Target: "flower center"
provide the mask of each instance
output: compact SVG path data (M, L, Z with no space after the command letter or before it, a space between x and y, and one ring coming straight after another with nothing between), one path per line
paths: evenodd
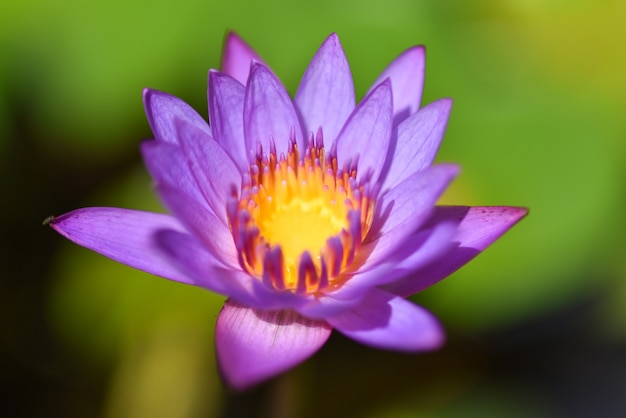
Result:
M338 218L334 207L337 203L330 203L319 197L308 200L298 196L281 202L272 201L273 204L266 213L259 213L257 222L259 226L261 235L265 238L268 243L279 243L281 247L287 268L295 266L300 255L306 251L313 254L321 251L329 237L337 234L346 227L346 219ZM287 188L287 183L282 186Z
M268 155L258 152L256 162L251 165L249 175L244 176L240 201L228 211L241 265L250 273L261 279L267 285L279 290L286 290L298 293L314 293L331 285L340 285L338 277L350 264L371 224L374 202L363 184L356 184L356 168L344 170L338 169L336 157L327 157L322 142L320 133L316 142L312 140L302 156L292 138L286 154L277 155L273 145Z

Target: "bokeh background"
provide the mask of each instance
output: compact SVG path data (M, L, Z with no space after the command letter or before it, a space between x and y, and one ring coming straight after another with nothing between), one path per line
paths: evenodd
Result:
M626 272L624 217L626 174L626 2L622 0L512 0L460 1L421 0L211 1L191 2L153 1L4 0L0 9L0 167L2 238L0 277L0 417L198 418L203 417L364 417L368 418L453 417L626 417ZM448 345L437 353L409 355L372 350L336 334L314 358L279 378L243 394L232 393L219 381L214 360L213 328L223 298L208 292L149 276L75 246L40 224L45 217L85 206L112 206L160 210L138 152L139 141L151 136L141 103L141 89L148 86L180 96L205 115L207 69L218 67L224 35L229 28L238 31L265 58L292 93L315 50L330 32L338 32L352 68L359 98L382 69L405 48L418 43L427 46L427 71L423 104L445 96L456 99L439 160L461 163L462 174L442 200L447 204L530 206L531 214L481 256L448 279L413 298L441 318L448 332Z

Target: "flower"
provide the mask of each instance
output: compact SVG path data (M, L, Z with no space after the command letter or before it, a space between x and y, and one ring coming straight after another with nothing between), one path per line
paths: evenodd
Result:
M55 218L49 223L55 230L76 243L135 268L176 281L202 287L229 297L217 318L216 349L221 374L232 387L243 389L283 372L310 357L326 342L333 328L348 337L372 347L409 352L437 349L445 339L439 323L429 312L405 299L446 277L482 251L525 215L527 209L511 207L436 207L437 200L459 171L451 164L432 165L449 117L452 100L442 99L419 109L424 73L424 47L408 48L385 69L357 106L350 70L338 37L333 33L325 40L307 68L293 100L273 72L241 38L231 32L226 40L222 71L210 70L208 92L210 125L184 101L156 90L144 90L145 110L156 140L145 141L141 148L145 163L155 181L157 192L172 215L117 208L82 208Z

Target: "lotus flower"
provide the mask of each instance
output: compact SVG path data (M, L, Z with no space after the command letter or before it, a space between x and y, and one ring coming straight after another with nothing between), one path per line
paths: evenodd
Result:
M216 352L221 373L229 386L243 390L303 362L326 342L333 329L365 345L409 353L437 349L445 339L439 322L429 312L405 299L450 275L492 243L527 213L522 207L436 207L437 200L459 171L454 164L431 165L445 130L452 102L446 98L420 108L424 69L424 47L408 48L384 70L357 106L351 73L339 39L334 33L325 40L309 64L293 100L275 74L243 40L232 33L227 36L221 71L211 70L208 77L209 123L179 98L154 90L144 90L144 105L155 139L142 143L143 159L155 182L157 192L171 214L115 208L82 208L55 218L50 223L55 230L76 243L125 264L168 279L204 288L228 297L216 325Z

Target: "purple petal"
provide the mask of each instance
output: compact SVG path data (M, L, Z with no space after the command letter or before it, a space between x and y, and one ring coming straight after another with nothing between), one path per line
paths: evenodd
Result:
M186 230L174 217L164 214L138 211L126 209L101 207L79 209L54 218L50 223L51 227L62 235L75 243L119 262L146 272L169 279L185 283L193 282L164 258L154 239L155 234L160 230L167 229L182 232Z
M331 334L331 328L323 321L309 320L290 310L265 311L248 308L228 300L219 315L216 326L216 348L218 363L222 374L230 386L241 390L261 382L287 370L303 362L321 348Z
M237 279L232 267L227 265L213 254L205 249L205 245L192 234L167 229L156 232L154 239L161 252L161 256L167 260L189 278L189 282L196 286L202 287L219 294L231 297L236 296L242 298L249 293L243 284Z
M382 83L363 99L351 115L337 138L337 155L342 163L350 159L358 159L358 167L357 180L365 176L372 175L372 180L376 181L384 163L388 151L392 127L392 97L390 81L386 80Z
M374 288L360 303L339 315L327 318L327 322L343 334L352 339L372 347L409 352L432 350L441 347L444 341L444 334L438 321L426 310L404 299Z
M424 228L408 236L404 241L396 241L394 234L387 234L382 236L377 240L368 243L362 246L355 261L357 263L363 258L364 263L358 272L365 271L381 263L389 262L391 260L395 264L407 258L411 258L423 251L430 252L449 245L458 227L458 222L448 221L436 224L428 228Z
M382 239L391 242L401 242L420 227L430 216L437 200L448 185L458 173L458 167L453 165L437 165L420 172L415 173L380 197L371 229L364 241L364 245L379 245L376 241Z
M524 208L514 207L452 207L437 207L430 224L452 220L460 222L457 234L454 238L457 245L437 261L415 271L404 279L386 286L385 289L397 295L408 296L423 290L453 273L481 252L525 216L529 210Z
M393 91L394 125L396 125L413 113L416 112L419 107L421 99L424 79L425 59L425 50L423 46L415 46L405 51L392 62L381 74L373 84L371 90L388 78L391 80Z
M355 101L354 88L350 68L337 35L333 33L327 38L313 58L304 74L295 97L294 101L302 119L304 134L308 137L311 133L315 134L319 127L323 128L325 147L330 150L333 143L350 114L355 109Z
M305 302L305 299L288 292L277 292L264 286L260 280L243 271L237 266L228 265L208 250L204 244L192 235L171 230L164 230L157 233L156 240L166 258L188 276L193 284L227 296L247 306L272 309L297 306Z
M246 85L250 69L251 61L263 62L260 57L247 43L234 32L229 32L226 36L224 44L222 61L221 66L221 71L239 81L241 84Z
M278 152L287 152L290 137L293 129L298 136L302 131L292 102L282 83L274 76L268 68L259 63L252 63L249 83L247 87L244 108L244 127L247 149L257 150L257 143L261 144L265 153L270 151L270 138L273 138ZM297 138L299 149L305 149L303 138Z
M250 169L248 160L250 153L246 148L243 124L243 115L245 92L245 87L235 79L225 74L212 70L209 74L208 98L210 119L213 137L227 152L242 172Z
M418 269L427 265L443 256L453 245L452 240L458 228L458 222L444 221L419 231L401 242L388 245L381 251L376 251L379 245L388 244L381 239L372 253L363 266L347 280L343 286L330 294L334 299L351 300L362 297L368 290L397 280Z
M203 131L185 121L179 121L177 124L180 142L187 159L187 164L194 176L205 199L224 224L229 224L226 212L226 203L228 198L236 196L241 185L241 176L236 166L226 152L221 148L219 144Z
M296 308L300 313L308 317L317 318L324 318L344 312L360 302L364 295L373 288L395 281L439 258L454 245L451 239L454 235L459 223L452 220L446 220L423 229L409 237L400 243L393 243L384 249L383 253L371 254L368 259L367 248L362 247L353 263L358 265L364 263L356 272L345 278L345 283L337 289L333 289ZM364 251L366 260L360 260Z
M187 162L181 147L173 144L159 141L148 140L141 143L141 150L145 164L152 177L157 184L163 184L180 190L191 196L203 196L200 188ZM203 207L210 208L207 201L202 200Z
M208 209L201 204L197 196L191 196L178 189L172 187L168 185L158 184L156 189L165 205L181 222L186 228L202 241L206 248L218 259L228 266L238 266L237 253L231 232L227 224L223 223L220 219L213 211Z
M423 170L430 166L434 160L445 131L452 104L452 99L442 99L426 106L415 113L401 123L397 129L397 141L392 144L387 158L382 190L390 189L415 172Z
M203 130L210 135L210 129L207 123L196 111L183 101L176 97L156 90L144 89L143 94L144 106L148 120L156 140L176 144L178 144L177 130L174 124L175 120L180 119L185 120Z

